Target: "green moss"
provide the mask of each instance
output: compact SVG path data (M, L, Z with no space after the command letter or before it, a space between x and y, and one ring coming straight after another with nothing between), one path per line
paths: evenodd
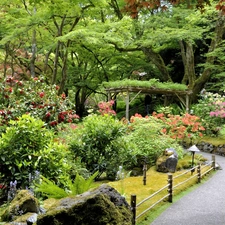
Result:
M101 194L95 195L87 195L87 197L83 196L78 197L74 198L68 198L62 199L60 204L54 209L49 210L45 215L39 215L37 225L42 225L46 224L51 225L60 225L64 224L71 225L77 224L88 225L90 224L95 225L105 225L109 224L111 225L115 224L116 225L120 224L127 225L131 225L131 218L132 216L130 211L124 206L117 207L111 201L107 195Z
M4 221L10 221L12 218L13 217L15 218L21 214L24 214L28 212L37 212L38 210L38 208L37 208L39 205L38 201L29 191L25 190L20 190L10 204L8 205L4 211L1 216L1 220ZM21 213L20 212L21 210Z
M187 86L183 84L168 82L160 82L156 79L151 79L148 81L141 81L137 80L123 79L125 80L121 80L109 82L104 82L103 85L104 86L108 88L113 87L113 88L122 87L130 87L128 86L137 87L155 88L158 88L168 90L178 90L182 91L187 90Z
M210 137L205 137L200 140L198 141L201 142L205 142L211 144L215 146L224 145L225 143L225 139L223 138L217 137L219 138L212 137L214 138Z

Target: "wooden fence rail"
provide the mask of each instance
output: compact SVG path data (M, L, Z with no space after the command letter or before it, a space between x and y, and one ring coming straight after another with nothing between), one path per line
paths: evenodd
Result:
M138 218L145 214L145 213L149 211L159 203L167 199L168 202L172 203L173 201L173 190L194 178L197 178L197 183L200 183L203 176L210 172L212 170L216 170L215 155L212 155L212 161L211 161L206 164L202 165L200 164L188 170L187 170L183 173L176 176L171 175L173 174L168 174L168 184L163 187L156 192L146 198L137 204L137 196L135 195L131 195L131 202L130 202L133 214L133 219L132 224L135 225ZM137 215L136 216L136 212L137 208L145 202L151 199L160 193L165 190L166 189L167 189L168 193L160 199L159 200L155 202L146 209ZM174 181L175 180L180 177L191 172L192 176L179 183L175 185L173 185ZM193 175L193 171L194 171L197 170L197 173ZM205 170L205 168L211 166L209 169Z

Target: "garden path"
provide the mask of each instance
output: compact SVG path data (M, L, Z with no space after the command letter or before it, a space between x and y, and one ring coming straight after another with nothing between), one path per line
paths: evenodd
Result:
M225 225L225 157L220 156L216 154L216 162L221 168L212 177L192 191L177 201L171 204L172 205L168 208L158 217L150 225ZM202 152L199 152L208 159L211 160L211 154Z

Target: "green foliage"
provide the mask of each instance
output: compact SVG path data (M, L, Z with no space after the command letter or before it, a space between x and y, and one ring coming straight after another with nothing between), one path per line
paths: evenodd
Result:
M168 90L175 90L182 91L187 90L187 86L182 84L167 82L160 82L156 79L152 79L148 81L141 81L137 80L123 79L125 80L121 80L109 82L104 82L103 84L106 88L115 87L113 88L124 87L129 87L127 86L138 87L155 88L163 89Z
M118 148L118 138L125 134L126 127L122 123L113 117L106 114L102 116L94 114L84 118L83 122L76 128L72 134L73 139L69 144L71 149L74 153L76 157L81 157L83 162L85 163L87 169L91 172L99 171L100 175L104 172L108 173L115 165L119 162L120 148Z
M164 113L166 115L170 114L174 115L178 115L185 112L185 109L183 109L179 108L179 106L175 104L172 104L169 106L156 105L154 108L154 112L155 111L158 113Z
M36 183L35 186L36 186L35 191L40 193L44 196L49 198L53 198L58 199L70 196L73 196L84 193L84 192L89 190L94 181L98 174L98 171L93 174L93 175L86 179L77 173L74 182L71 182L73 181L69 179L67 182L66 189L62 188L57 185L52 181L48 179L43 176L41 177L42 179L40 183Z
M134 157L138 155L145 157L150 165L155 165L155 163L157 159L162 153L165 149L170 147L174 148L177 152L180 158L182 158L183 154L183 150L174 139L171 138L166 135L163 135L161 132L165 124L161 121L158 120L151 116L147 118L143 118L139 116L135 116L131 118L130 130L131 129L132 130L128 136L127 135L127 139L131 142L135 143L136 147L133 153L132 153Z
M213 93L207 92L206 93L200 97L198 103L192 106L193 113L201 118L202 125L205 127L206 131L205 133L208 135L214 135L214 136L218 134L218 132L225 123L225 119L223 115L223 104L225 101L225 97L217 93Z
M47 197L49 198L53 198L58 199L63 198L68 196L68 193L62 188L61 188L58 186L52 181L48 179L43 176L41 176L41 180L40 184L36 183L35 185L36 187L35 192L41 193L42 195Z
M10 119L15 119L20 116L28 113L34 117L40 119L44 121L46 126L50 127L54 127L61 123L71 123L77 121L78 117L73 109L72 103L70 101L65 95L64 93L59 96L58 93L59 86L53 85L47 85L44 80L44 77L35 78L28 81L21 82L17 80L12 77L7 78L2 80L2 84L0 86L0 110L0 121L1 125L6 125Z
M12 180L17 180L19 185L24 187L30 185L28 180L29 174L33 174L38 170L43 176L54 179L56 181L63 179L69 175L72 169L71 154L64 145L53 142L54 133L44 127L44 122L29 115L20 116L17 121L10 121L10 125L2 135L0 142L0 152L1 178L7 185Z

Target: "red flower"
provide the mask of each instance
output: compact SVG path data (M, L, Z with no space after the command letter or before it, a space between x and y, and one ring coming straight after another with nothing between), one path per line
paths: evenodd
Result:
M40 92L39 95L42 99L43 98L45 94L44 92Z
M64 94L63 92L61 96L64 101L66 98L65 92Z
M13 81L13 77L9 77L6 79L6 83L7 82L9 83Z
M55 126L59 123L56 121L52 121L51 123L50 121L50 126Z
M51 116L50 112L47 112L45 116L47 118L49 118Z

